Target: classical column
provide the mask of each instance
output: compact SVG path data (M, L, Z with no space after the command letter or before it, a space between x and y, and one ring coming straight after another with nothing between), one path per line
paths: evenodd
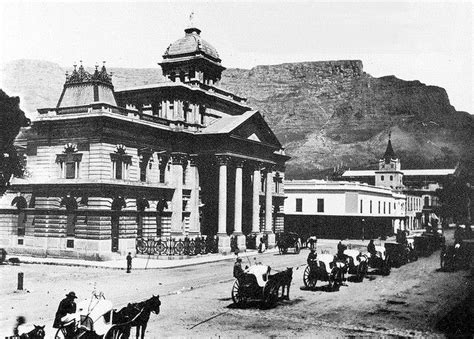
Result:
M238 235L242 234L242 173L243 161L239 159L235 161L235 205L234 203L235 208L234 215L234 234Z
M227 216L227 166L230 161L230 157L222 155L218 155L217 158L217 162L219 166L219 193L218 197L219 201L218 210L218 242L219 252L224 253L230 252L230 239L227 234L226 230Z
M260 202L259 204L260 196L260 184L261 180L260 163L253 164L254 168L253 179L252 204L252 233L255 234L260 232Z
M187 155L183 153L171 153L172 163L172 172L174 187L174 192L172 200L171 234L175 236L182 235L183 226L182 228L183 219L182 217L183 207L183 193L182 195L183 187L183 167L187 161Z
M273 248L275 245L275 236L272 230L273 217L272 212L272 202L273 180L273 170L272 166L268 165L266 169L266 176L265 207L265 229L264 233L267 234L267 244L268 248Z
M199 210L199 174L197 164L198 159L196 154L190 157L191 183L190 181L191 188L190 205L191 203L190 223L190 235L200 235Z
M235 193L234 216L234 230L233 235L237 237L237 246L239 251L245 251L246 247L246 241L245 237L242 233L242 169L244 161L240 159L235 159Z

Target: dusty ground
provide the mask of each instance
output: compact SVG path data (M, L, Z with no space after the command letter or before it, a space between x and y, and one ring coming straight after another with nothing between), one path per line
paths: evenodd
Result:
M308 252L304 250L298 255L263 254L258 259L278 270L292 265L295 269L290 294L291 300L282 302L274 309L262 310L256 304L244 309L235 308L230 297L232 282L232 265L230 261L167 270L135 271L130 274L115 270L39 265L1 266L0 297L2 308L0 315L0 336L10 335L16 315L24 315L28 321L47 326L47 337L52 338L55 334L50 327L59 301L69 290L73 290L82 298L88 297L94 287L100 291L118 307L128 302L144 300L154 294L160 294L162 302L160 315L152 314L147 331L146 338L171 337L219 337L321 336L375 335L380 336L445 336L441 330L446 328L439 325L450 312L472 295L472 278L467 271L449 272L439 272L439 251L432 255L396 269L387 277L372 275L361 283L348 282L337 291L328 293L322 285L315 291L304 290L302 278L305 260ZM25 273L25 292L15 292L17 282L16 278L19 270Z

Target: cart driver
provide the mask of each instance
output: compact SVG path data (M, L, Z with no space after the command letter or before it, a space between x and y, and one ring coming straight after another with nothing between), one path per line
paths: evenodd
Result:
M62 318L69 314L75 313L76 311L76 304L74 300L75 299L77 298L75 292L70 291L66 296L60 303L58 307L53 325L53 328L60 328L62 324ZM73 323L69 326L67 326L68 330L67 328L68 333L73 332L74 330L74 325Z
M369 242L368 247L367 245L367 250L369 253L371 257L371 258L375 258L376 257L376 253L377 253L373 239L372 238Z
M244 274L244 270L242 268L242 259L239 257L237 257L234 265L233 272L233 276L237 279L238 279Z
M308 254L307 261L307 265L310 266L311 269L315 266L317 265L317 254L314 248L310 249L310 253Z

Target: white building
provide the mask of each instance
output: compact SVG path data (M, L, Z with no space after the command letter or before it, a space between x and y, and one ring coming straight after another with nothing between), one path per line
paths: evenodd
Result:
M420 197L412 196L407 196L388 187L373 186L363 183L339 181L307 180L290 180L285 182L285 193L287 197L285 204L285 229L299 232L302 236L313 235L326 238L374 238L394 233L399 229L411 229L417 227L416 216L417 212L421 212L422 204Z

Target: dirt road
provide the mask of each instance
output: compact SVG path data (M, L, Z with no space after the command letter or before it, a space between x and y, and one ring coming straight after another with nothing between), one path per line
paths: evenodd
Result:
M256 305L243 309L235 308L230 297L232 282L232 262L228 261L166 270L134 271L130 274L115 270L39 265L1 266L0 301L3 309L0 315L0 332L1 336L10 335L16 315L24 315L29 322L47 326L47 337L52 338L54 334L50 327L58 304L65 294L73 289L80 298L89 297L94 287L100 291L118 307L127 303L147 299L153 294L160 294L162 302L160 315L152 314L147 331L146 338L171 337L249 336L254 337L316 335L320 336L373 335L431 336L442 335L436 328L436 323L458 304L467 299L472 288L472 280L467 271L449 272L439 272L439 252L396 269L387 277L373 275L359 283L348 282L337 291L328 292L323 288L312 291L302 289L304 264L308 251L304 250L298 255L291 254L283 255L269 253L259 256L259 260L277 270L294 266L294 272L289 301L280 302L274 309L262 310ZM25 292L16 292L16 277L19 270L25 274Z

